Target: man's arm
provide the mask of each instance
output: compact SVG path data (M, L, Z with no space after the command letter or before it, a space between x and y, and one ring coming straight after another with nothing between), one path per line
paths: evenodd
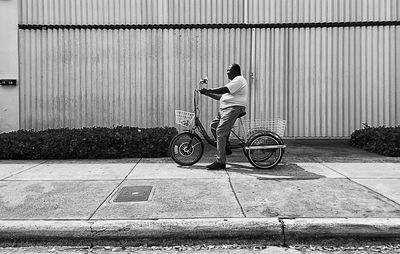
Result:
M203 94L211 98L217 100L221 100L219 99L223 96L219 94L205 93Z
M221 87L217 88L211 89L206 89L204 88L200 90L200 93L212 98L216 100L220 100L221 96L226 93L230 93L229 89L226 87Z
M230 93L229 89L225 86L221 87L212 89L201 89L204 90L206 91L206 93L218 94L222 94L221 95L226 93Z

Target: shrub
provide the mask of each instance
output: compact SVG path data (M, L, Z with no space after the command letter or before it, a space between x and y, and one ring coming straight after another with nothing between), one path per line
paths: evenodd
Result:
M149 157L158 157L169 156L168 147L171 139L177 134L177 130L172 127L156 128L148 128L126 127L119 126L112 128L99 127L76 129L50 129L42 131L22 130L14 132L0 134L0 159L83 159L106 158Z
M354 131L351 135L350 144L356 147L372 152L387 156L400 157L400 126L392 127L387 127L383 126L379 127L371 127L364 123L364 128Z

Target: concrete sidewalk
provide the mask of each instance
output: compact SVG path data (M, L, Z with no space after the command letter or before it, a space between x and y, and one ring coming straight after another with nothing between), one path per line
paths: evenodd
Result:
M251 167L240 150L233 152L226 171L207 171L205 166L213 160L214 149L209 147L200 163L190 167L177 166L170 158L150 159L36 161L0 161L0 239L48 238L131 239L177 237L199 238L216 237L261 237L286 244L303 238L336 237L400 237L400 158L383 157L354 148L339 140L331 141L294 140L286 142L288 147L281 164L272 170L257 170ZM150 190L148 200L118 203L121 192L128 191L124 197L136 199L143 194L137 187L145 186ZM136 187L130 190L124 187Z

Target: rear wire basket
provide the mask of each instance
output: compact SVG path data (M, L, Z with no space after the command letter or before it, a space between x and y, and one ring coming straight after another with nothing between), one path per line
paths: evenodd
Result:
M283 137L285 130L286 124L286 120L280 119L272 119L268 120L243 120L243 125L246 136L247 138L256 132L269 131L273 132L277 134L281 137Z
M175 110L175 121L176 123L185 127L188 127L193 125L193 122L195 115L193 112L189 112L180 110Z

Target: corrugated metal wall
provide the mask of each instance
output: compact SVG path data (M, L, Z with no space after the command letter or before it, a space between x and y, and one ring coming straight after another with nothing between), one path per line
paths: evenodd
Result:
M20 24L67 24L71 25L92 24L210 24L233 23L273 23L296 22L335 22L393 20L400 20L400 2L396 0L19 0L20 7Z
M144 127L174 125L174 109L191 110L192 88L201 76L208 76L214 87L226 83L225 69L231 62L238 62L242 65L244 76L251 82L251 94L249 112L250 118L266 118L281 117L288 120L287 137L346 137L365 122L371 125L400 125L400 90L397 86L400 82L400 26L372 26L368 27L221 29L76 29L20 30L20 64L21 128L28 129L93 126L130 125ZM400 2L396 0L161 0L71 0L67 1L45 0L20 0L20 24L70 25L109 24L220 24L310 22L332 22L400 20ZM203 97L202 113L205 124L209 123L218 105Z
M19 0L21 7L20 23L25 24L68 24L72 25L81 24L195 24L204 23L208 24L231 23L243 23L247 11L244 5L246 1L242 0Z
M293 137L340 137L347 136L357 128L361 128L363 122L375 126L381 125L392 126L400 124L400 55L400 26L386 27L358 27L291 29L256 29L255 34L255 58L254 74L255 78L252 89L251 112L252 118L261 118L280 117L288 120L288 128L286 134Z
M101 30L72 29L68 30L20 30L21 81L22 111L21 127L25 129L39 129L65 127L127 125L147 127L154 126L174 126L174 109L193 110L192 101L192 91L201 77L208 76L213 85L226 83L226 67L233 61L242 63L244 76L249 76L250 60L250 31L235 29L216 30L212 29L177 30ZM210 121L206 116L215 114L217 105L204 97L202 110L205 122Z
M261 23L312 22L344 22L367 21L377 21L400 20L400 1L396 0L248 0L249 4L249 23Z

